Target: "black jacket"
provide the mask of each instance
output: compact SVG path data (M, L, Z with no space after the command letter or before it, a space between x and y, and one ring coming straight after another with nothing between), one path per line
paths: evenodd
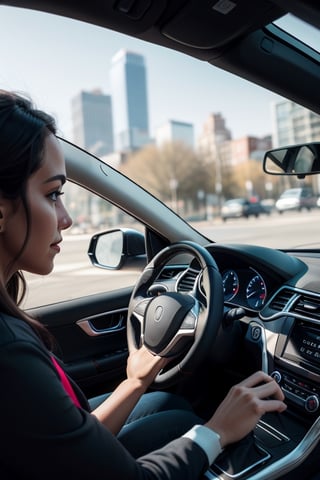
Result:
M0 461L0 480L10 479L55 480L59 478L82 480L103 479L107 480L170 479L193 480L202 478L202 474L208 467L207 457L201 448L189 439L180 438L171 442L165 447L136 460L129 454L115 436L108 431L89 411L89 406L84 396L77 391L83 408L76 407L62 386L61 381L47 350L30 326L22 320L0 314L0 432L1 438Z

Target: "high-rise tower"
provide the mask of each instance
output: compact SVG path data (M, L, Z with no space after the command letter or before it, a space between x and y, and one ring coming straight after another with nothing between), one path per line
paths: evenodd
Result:
M74 141L94 154L98 156L102 156L110 153L114 151L113 134L112 106L110 95L105 95L98 89L90 92L82 91L72 99L72 111L73 131Z
M110 71L113 108L114 136L116 151L129 152L137 150L150 142L149 128L146 70L144 57L139 54L127 51L122 49L116 53L112 59L111 71Z

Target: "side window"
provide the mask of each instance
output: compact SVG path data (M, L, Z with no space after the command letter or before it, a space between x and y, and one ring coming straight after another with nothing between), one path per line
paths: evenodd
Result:
M128 286L133 286L140 272L136 271L107 270L92 265L87 253L91 237L96 233L120 227L132 228L144 232L144 227L134 219L109 203L84 189L71 183L67 183L63 189L64 193L63 200L68 211L73 220L73 224L69 229L62 232L63 240L60 253L56 255L54 269L49 275L45 276L34 275L26 272L25 276L28 284L28 291L22 306L26 308L31 308L73 299L92 294L105 292Z

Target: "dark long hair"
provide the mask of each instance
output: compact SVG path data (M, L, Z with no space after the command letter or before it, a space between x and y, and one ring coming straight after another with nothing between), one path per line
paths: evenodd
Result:
M30 210L27 197L26 188L29 177L40 168L43 161L44 143L46 136L51 133L56 134L56 125L53 117L35 108L30 99L24 96L11 92L0 90L0 194L5 198L21 201L25 211L27 226L25 237L21 248L14 261L18 259L22 253L29 238L30 224ZM19 318L29 323L49 348L51 345L50 335L40 322L30 316L19 307L26 293L26 282L22 272L19 271L13 274L6 285L0 284L0 311Z

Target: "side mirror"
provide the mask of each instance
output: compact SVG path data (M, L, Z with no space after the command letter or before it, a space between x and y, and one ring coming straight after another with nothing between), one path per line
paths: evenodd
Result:
M267 173L273 175L294 175L299 178L303 178L307 175L311 175L320 173L320 142L312 142L314 143L309 143L284 147L279 148L267 151L264 157L263 164L263 170Z
M130 269L142 270L147 263L147 258L145 248L145 239L143 234L133 229L113 229L115 230L106 231L95 235L91 238L88 250L88 255L93 265L98 267L107 269L118 270L123 268Z

